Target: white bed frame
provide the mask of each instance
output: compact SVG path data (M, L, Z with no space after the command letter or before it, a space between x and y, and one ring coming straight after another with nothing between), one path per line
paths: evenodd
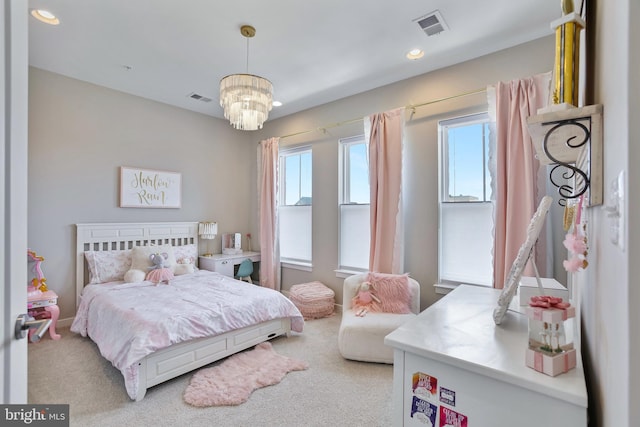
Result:
M146 356L139 364L139 381L136 401L142 400L148 388L223 358L280 335L289 335L291 331L290 318L272 320L212 337L198 339L174 345ZM77 309L84 286L89 282L84 252L88 250L100 251L129 249L134 246L150 244L170 244L174 247L194 243L198 248L198 222L159 222L157 223L107 223L77 224L76 269L76 279Z

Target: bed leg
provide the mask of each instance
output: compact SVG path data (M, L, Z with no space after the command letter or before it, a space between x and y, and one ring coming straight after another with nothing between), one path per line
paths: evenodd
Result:
M136 402L140 401L144 398L147 389L146 384L146 359L144 359L138 363L138 389L136 397Z

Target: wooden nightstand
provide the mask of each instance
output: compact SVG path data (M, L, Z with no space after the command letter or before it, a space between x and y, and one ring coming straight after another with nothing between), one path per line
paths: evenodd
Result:
M229 277L234 277L237 266L239 266L242 261L248 258L254 263L258 263L260 260L260 252L243 252L243 253L231 255L223 254L215 254L209 257L199 256L199 268L206 270L213 271ZM254 268L254 274L258 272L257 265Z

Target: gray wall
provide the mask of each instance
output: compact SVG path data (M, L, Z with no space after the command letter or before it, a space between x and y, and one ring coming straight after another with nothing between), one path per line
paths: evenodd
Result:
M43 268L48 286L60 296L61 319L75 315L75 223L100 222L191 221L208 220L219 221L219 233L231 231L248 232L250 221L250 169L255 163L255 145L250 140L250 133L237 132L221 120L111 90L31 67L29 79L29 119L28 246L46 259ZM118 208L120 166L128 166L182 172L182 209ZM220 236L210 246L220 252ZM203 251L207 241L200 244Z
M408 105L421 103L484 88L488 85L549 71L553 68L554 44L552 36L464 63L347 98L280 119L267 122L259 137L282 136L362 117L370 114ZM406 181L404 186L405 202L405 268L422 286L421 304L424 309L438 298L432 285L437 282L437 230L438 220L437 199L438 167L437 124L439 120L486 110L486 94L479 94L418 108L412 117L407 112L406 133ZM282 273L283 289L287 291L293 284L316 280L320 280L335 291L339 302L342 298L342 279L336 277L338 245L338 139L363 133L362 120L351 124L329 128L325 133L319 131L281 140L281 146L312 144L313 150L313 272L307 272L285 268Z

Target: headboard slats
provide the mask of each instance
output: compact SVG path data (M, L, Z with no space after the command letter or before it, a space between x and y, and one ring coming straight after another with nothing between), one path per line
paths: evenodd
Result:
M173 246L180 246L190 244L198 245L198 222L158 222L156 223L104 223L76 224L77 237L76 252L76 311L79 304L81 292L88 281L84 252L90 250L97 251L120 250L130 249L134 246L169 244Z

